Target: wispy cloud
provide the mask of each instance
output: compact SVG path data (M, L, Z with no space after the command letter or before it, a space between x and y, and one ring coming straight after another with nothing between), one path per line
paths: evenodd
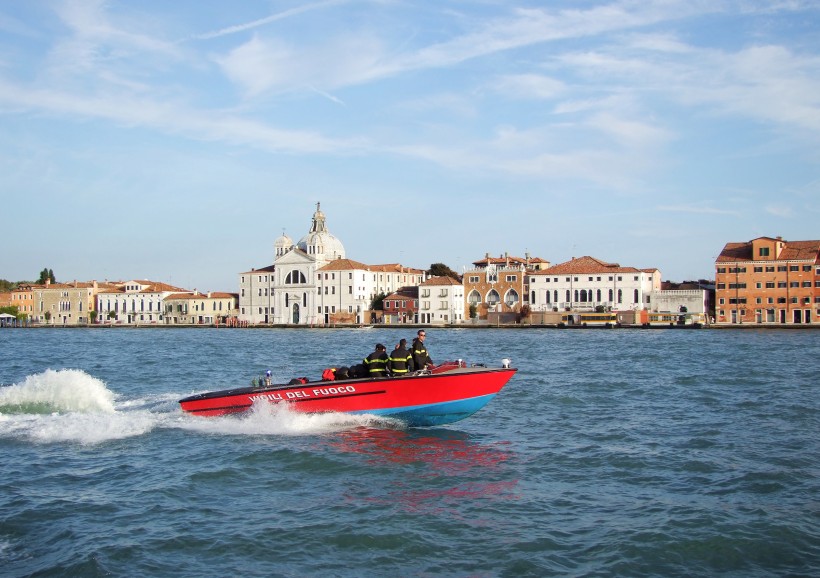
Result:
M794 212L791 206L783 205L768 205L764 208L767 213L776 217L785 218L790 218L794 216Z
M562 81L540 74L530 73L528 74L506 75L501 76L492 84L491 88L509 98L514 99L537 99L541 100L552 99L564 92L566 87Z
M344 4L349 2L349 0L325 0L327 1L306 4L280 12L252 21L227 27L214 31L193 35L192 38L197 39L211 39L243 32L262 27L268 24L301 15L308 12Z
M311 130L287 130L228 114L217 114L213 111L197 112L181 103L165 102L156 102L149 99L122 95L117 98L102 96L97 98L43 90L21 89L0 80L0 106L28 110L45 111L53 115L62 115L75 118L93 118L106 120L128 127L140 126L171 134L176 134L203 141L218 141L233 145L251 146L266 150L284 152L356 154L371 147L366 140L358 137L346 139L331 139Z
M686 205L682 204L676 205L663 205L655 207L657 211L677 213L683 213L709 215L739 215L738 211L716 208L703 203Z

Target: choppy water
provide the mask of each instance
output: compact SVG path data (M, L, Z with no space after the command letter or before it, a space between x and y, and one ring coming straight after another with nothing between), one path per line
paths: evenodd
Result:
M37 329L0 331L0 510L0 575L22 576L819 576L820 560L820 331L542 330L429 330L428 345L435 361L458 358L495 365L508 356L520 372L493 402L472 418L445 428L403 429L392 421L337 415L305 416L267 407L242 419L190 417L179 412L177 399L192 392L243 385L268 368L281 382L302 374L318 378L322 367L357 362L378 340L390 344L413 332L396 330Z

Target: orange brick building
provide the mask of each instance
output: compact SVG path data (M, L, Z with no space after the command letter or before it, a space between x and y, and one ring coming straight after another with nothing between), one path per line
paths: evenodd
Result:
M748 242L727 243L716 260L716 308L716 322L728 324L752 323L761 324L804 324L815 323L820 317L820 240L800 241L785 241L781 238L759 237Z
M478 320L488 320L492 314L511 316L529 308L529 273L549 268L550 263L540 258L534 258L527 254L524 259L506 254L496 258L485 254L485 258L473 262L473 268L463 273L463 285L466 298L464 318L470 319L470 305L474 306Z

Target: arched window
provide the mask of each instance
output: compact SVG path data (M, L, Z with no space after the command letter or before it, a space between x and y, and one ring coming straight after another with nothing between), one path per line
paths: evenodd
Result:
M634 292L634 303L638 304L637 303L639 302L639 293L638 289L635 289Z
M609 297L608 296L608 301L612 302L613 300L613 289L609 289L608 293Z
M554 292L553 296L554 298L553 300L556 304L558 301L558 290L554 290Z
M477 290L473 289L468 296L468 303L473 305L477 305L481 302L481 298L479 293Z
M618 289L618 294L617 292L618 298L618 303L620 304L623 302L622 289Z
M574 301L577 302L579 301L579 291L576 289L574 292L574 297L575 297Z
M512 307L519 302L519 297L518 293L514 289L510 289L505 296L505 302L507 306Z
M585 290L581 290L580 293L580 302L587 302L587 291Z
M492 289L487 295L486 302L491 306L496 305L500 300L500 296L496 290Z
M550 300L551 295L549 290L547 290L546 293L546 302L547 304L551 303L551 298Z
M571 293L569 289L567 289L566 292L566 297L565 301L568 302L572 301L571 300Z
M288 273L285 280L285 284L306 284L306 278L304 274L299 271L295 270Z

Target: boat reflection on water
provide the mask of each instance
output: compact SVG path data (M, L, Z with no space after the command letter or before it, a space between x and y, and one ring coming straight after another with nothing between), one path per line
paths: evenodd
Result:
M440 475L458 475L476 468L484 470L496 467L509 458L509 452L504 446L508 443L484 444L472 440L470 435L464 432L441 429L416 430L360 428L341 432L331 446L343 451L363 454L369 456L374 463L393 462L406 464L423 463L431 466L431 472Z
M478 498L515 499L517 482L515 468L506 467L513 455L507 442L486 444L474 441L468 433L443 429L423 430L405 430L362 428L341 433L330 445L340 451L367 455L369 465L382 467L394 465L410 466L413 482L400 481L391 485L388 496L371 496L367 499L399 504L407 510L456 514L455 504ZM446 482L451 477L456 484L452 486ZM431 483L426 484L418 480L430 479Z

